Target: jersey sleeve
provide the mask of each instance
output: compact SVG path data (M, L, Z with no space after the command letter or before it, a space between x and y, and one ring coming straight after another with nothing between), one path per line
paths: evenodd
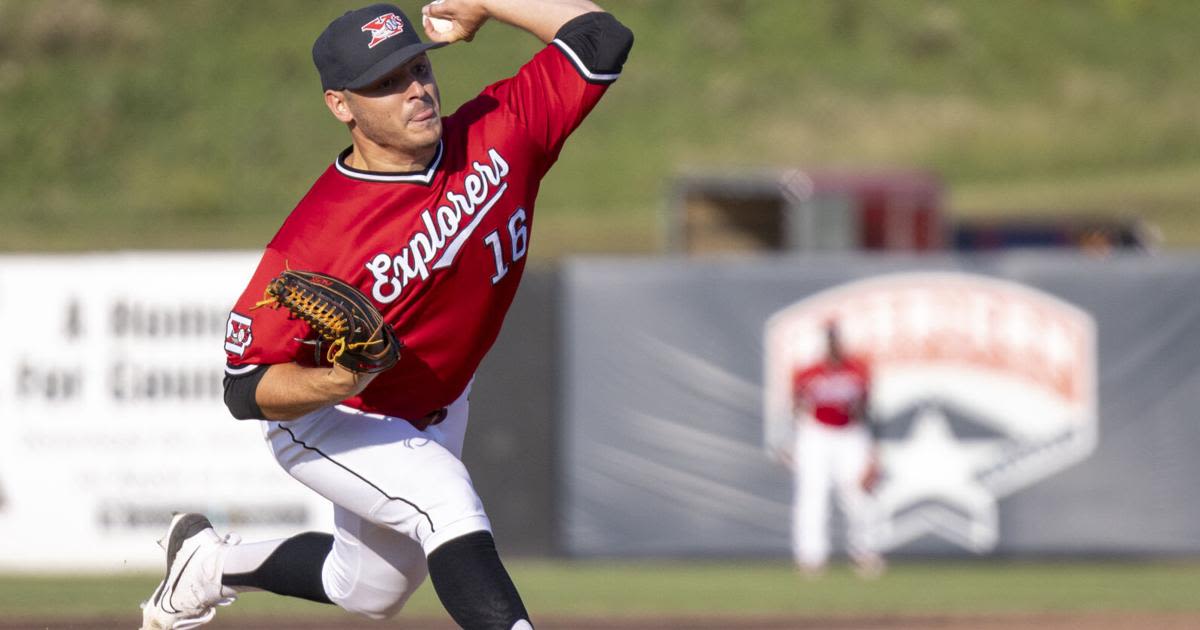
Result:
M523 130L532 144L540 149L551 164L556 159L566 139L579 125L597 103L610 84L618 79L633 42L633 33L608 13L596 12L575 17L561 28L553 41L520 69L516 75L486 88L476 100L480 103L496 103L519 123L516 127Z
M259 366L300 360L311 353L303 350L306 346L303 341L310 333L307 323L292 317L287 309L256 306L263 298L266 285L288 266L289 261L283 254L272 248L267 248L252 278L229 314L224 347L227 358L226 373L235 376L251 373Z

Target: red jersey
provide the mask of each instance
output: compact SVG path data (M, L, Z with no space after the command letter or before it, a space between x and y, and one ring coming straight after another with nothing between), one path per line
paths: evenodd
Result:
M271 240L251 281L231 312L225 345L230 375L247 374L261 365L296 361L308 365L316 364L309 327L283 309L255 308L269 280L286 268L329 274L358 287L379 308L402 342L400 363L377 377L362 393L341 403L365 411L414 420L450 404L464 391L496 337L522 277L540 181L557 158L566 138L581 122L616 77L583 76L572 61L574 54L560 39L539 52L511 78L495 83L443 120L443 136L435 157L423 173L380 173L357 170L345 165L348 148L320 177Z
M798 407L807 407L818 422L833 426L844 426L861 417L865 413L870 389L870 375L867 363L847 357L841 363L834 363L827 358L793 373L793 395Z

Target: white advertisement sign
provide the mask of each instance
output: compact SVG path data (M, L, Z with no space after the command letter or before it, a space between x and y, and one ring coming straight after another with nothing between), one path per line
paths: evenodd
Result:
M284 536L312 529L329 530L333 524L329 504L278 469L262 438L260 422L233 420L221 400L225 341L229 309L255 268L258 253L126 253L65 256L0 256L0 327L6 331L7 361L0 363L0 571L100 571L157 569L164 560L155 543L174 510L206 512L222 533L233 530L247 539Z

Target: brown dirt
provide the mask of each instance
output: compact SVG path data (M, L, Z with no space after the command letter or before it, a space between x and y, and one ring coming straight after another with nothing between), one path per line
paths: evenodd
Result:
M1034 614L869 616L653 617L619 617L606 619L567 617L538 618L538 630L800 630L996 630L1019 629L1052 630L1182 630L1200 627L1200 612L1121 612L1117 613L1056 613ZM452 630L456 627L449 621L401 617L389 622L372 622L353 618L313 620L259 617L221 620L219 616L206 630L375 630L387 627L404 628L408 630ZM88 620L30 620L0 620L0 630L100 630L129 629L136 625L137 619L119 618Z

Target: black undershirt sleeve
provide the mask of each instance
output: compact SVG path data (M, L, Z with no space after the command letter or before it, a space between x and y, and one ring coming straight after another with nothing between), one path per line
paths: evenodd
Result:
M233 417L240 420L253 419L263 419L264 415L256 400L256 391L259 383L267 371L267 366L260 366L259 368L245 374L232 375L227 372L223 378L224 396L224 401Z
M620 73L634 41L633 33L608 12L593 12L581 15L569 21L560 28L555 38L568 46L576 55L589 72L599 75L614 75Z

